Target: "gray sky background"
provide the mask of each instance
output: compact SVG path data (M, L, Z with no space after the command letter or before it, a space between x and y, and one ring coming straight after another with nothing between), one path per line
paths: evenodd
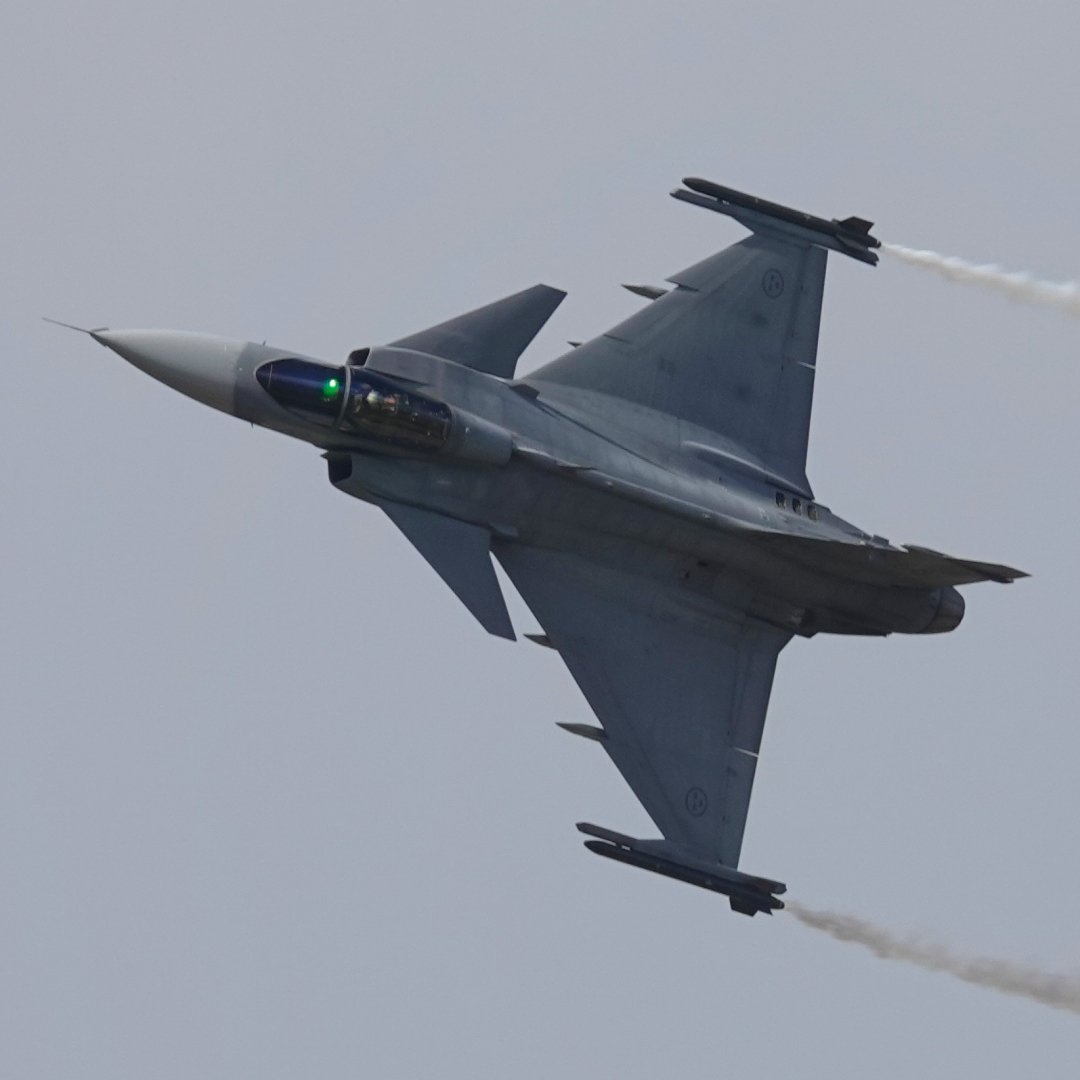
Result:
M39 315L98 325L206 330L337 358L542 280L571 294L526 356L526 369L625 316L639 304L618 282L655 281L744 235L736 225L667 198L681 175L701 175L824 215L872 217L881 237L1065 279L1080 271L1077 237L1080 17L1074 4L965 5L553 3L543 4L5 4L0 41L3 390L0 596L0 1074L13 1078L711 1076L1077 1076L1078 1018L879 960L804 929L788 917L742 919L716 896L593 858L580 847L576 819L644 833L650 824L601 751L553 727L590 714L554 653L489 639L380 514L333 491L315 451L195 405ZM873 532L1031 570L1030 582L968 589L968 621L948 638L795 641L781 658L742 865L788 882L797 899L935 935L959 947L1077 971L1077 609L1078 322L953 285L887 260L877 269L831 260L809 470L820 500ZM519 630L535 624L512 596Z

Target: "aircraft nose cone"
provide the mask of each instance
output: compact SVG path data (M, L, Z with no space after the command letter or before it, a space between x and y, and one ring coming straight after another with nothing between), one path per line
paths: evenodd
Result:
M93 331L94 339L112 350L136 367L174 389L205 404L230 414L234 413L237 362L247 343L201 334L151 330Z

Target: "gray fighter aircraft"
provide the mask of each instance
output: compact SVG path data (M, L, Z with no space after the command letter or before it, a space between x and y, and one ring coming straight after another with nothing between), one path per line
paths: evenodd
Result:
M782 908L785 885L737 869L776 658L794 635L932 633L954 630L965 613L958 585L1026 576L1005 566L954 558L922 547L898 548L843 521L815 499L805 469L827 251L874 264L879 243L864 219L823 220L705 181L687 178L674 198L736 219L752 235L667 279L672 287L628 286L651 302L634 316L522 378L514 377L518 358L566 294L541 284L381 347L356 349L343 364L330 364L285 349L191 333L97 330L91 336L158 380L217 409L318 446L336 488L383 509L490 634L515 638L490 555L497 558L544 629L528 638L558 651L602 725L563 723L562 728L600 743L658 827L663 839L638 839L582 822L587 848L601 855L726 894L734 910L750 915Z

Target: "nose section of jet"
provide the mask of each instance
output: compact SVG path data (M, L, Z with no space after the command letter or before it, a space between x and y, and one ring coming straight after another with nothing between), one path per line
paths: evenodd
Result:
M171 331L147 330L93 331L94 339L157 380L200 402L230 414L234 413L237 365L246 343L209 335Z

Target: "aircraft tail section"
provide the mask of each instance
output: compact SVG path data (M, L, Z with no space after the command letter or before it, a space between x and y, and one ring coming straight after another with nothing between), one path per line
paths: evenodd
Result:
M909 545L902 549L878 544L819 539L783 534L760 534L757 542L794 560L832 570L838 575L872 584L894 586L900 588L942 588L988 581L1004 584L1029 576L1026 572L1004 565L954 557L924 547Z

